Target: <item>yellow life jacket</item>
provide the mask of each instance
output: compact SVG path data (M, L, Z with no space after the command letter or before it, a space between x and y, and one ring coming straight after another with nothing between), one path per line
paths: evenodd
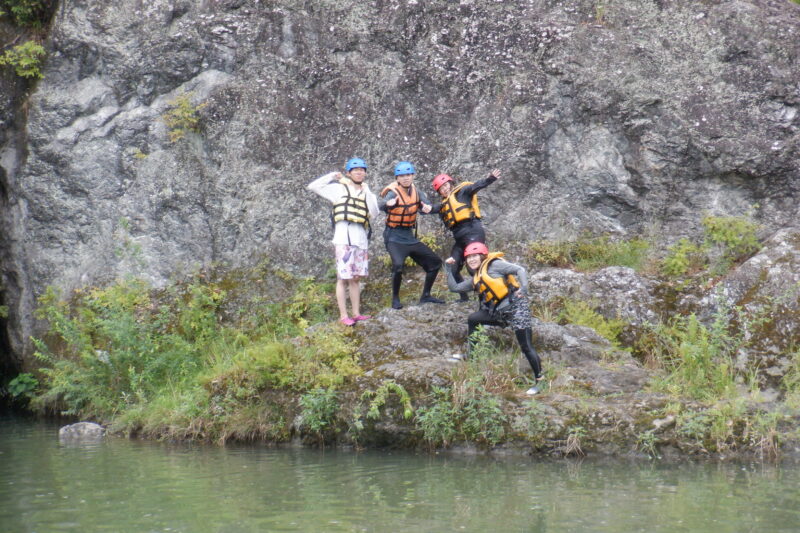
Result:
M332 218L332 222L347 221L363 225L369 231L369 213L367 205L365 192L362 190L353 195L349 186L350 180L344 179L339 181L345 189L345 195L341 196L339 200L333 204Z
M491 262L504 256L503 252L494 252L489 254L479 267L473 277L473 286L478 293L481 302L494 308L513 291L521 287L515 276L511 275L500 277L491 277L488 273L488 268Z
M463 182L454 188L443 202L440 212L441 218L448 229L452 229L457 223L474 218L481 218L480 210L478 205L477 194L472 195L470 203L464 203L458 200L456 194L464 187L468 185L472 185L472 182Z
M416 222L417 212L419 207L420 199L419 195L413 184L410 187L410 191L406 192L405 188L396 182L389 185L382 190L380 194L384 198L389 191L393 191L397 195L398 201L394 206L387 209L387 219L386 224L390 227L416 227Z

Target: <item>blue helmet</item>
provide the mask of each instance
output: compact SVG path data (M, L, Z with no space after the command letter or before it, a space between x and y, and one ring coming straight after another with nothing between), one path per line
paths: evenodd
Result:
M346 162L346 172L350 172L353 168L362 168L367 171L367 164L363 159L359 158L353 158Z
M416 172L414 167L412 163L405 161L403 161L398 163L395 167L394 171L394 175L397 176L411 174L415 174Z

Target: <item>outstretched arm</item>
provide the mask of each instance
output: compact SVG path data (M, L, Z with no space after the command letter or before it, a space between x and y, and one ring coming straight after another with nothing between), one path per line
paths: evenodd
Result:
M479 191L487 187L496 181L501 177L501 171L498 169L493 169L489 175L486 178L478 180L470 185L463 187L458 194L460 200L463 201L475 194Z
M455 261L451 256L445 262L445 268L447 276L448 289L453 292L463 293L474 290L471 278L470 279L466 279L461 282L456 282L453 272Z

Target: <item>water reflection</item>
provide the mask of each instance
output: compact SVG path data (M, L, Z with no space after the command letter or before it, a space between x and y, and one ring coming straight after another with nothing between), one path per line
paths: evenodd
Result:
M737 465L543 461L526 458L449 457L392 453L350 453L327 450L276 450L253 446L224 448L174 445L111 439L99 445L59 446L56 426L6 418L0 420L0 518L3 531L173 531L198 532L299 531L709 531L795 531L800 529L798 469L763 465Z

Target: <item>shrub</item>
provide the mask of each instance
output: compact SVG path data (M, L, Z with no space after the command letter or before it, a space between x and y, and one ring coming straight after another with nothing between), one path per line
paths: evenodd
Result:
M733 263L741 260L758 251L760 246L757 236L758 225L747 218L739 217L721 217L707 216L702 219L702 224L704 228L705 244L708 248L719 247L722 251L722 262L717 268L726 269Z
M528 250L534 260L545 265L562 268L573 267L583 271L589 271L611 266L624 266L638 270L642 269L648 257L650 249L650 243L645 240L637 238L625 240L614 240L608 235L601 236L585 236L573 242L544 240L534 242L529 245Z
M650 245L646 240L636 238L627 240L612 240L607 235L593 238L581 240L577 244L574 254L576 267L580 270L595 270L609 266L622 266L631 268L635 270L640 270L648 256Z
M573 252L574 244L568 242L543 240L531 243L528 248L529 252L534 260L547 266L563 268L572 266L573 262Z
M14 67L16 74L21 77L28 78L43 78L41 71L42 60L46 54L45 49L39 44L33 41L28 41L23 44L6 51L0 58L0 65L9 65Z
M169 109L161 116L168 129L169 138L171 142L176 142L181 139L189 132L200 133L201 129L201 118L199 114L200 110L208 104L204 103L193 105L191 102L191 93L184 93L175 97L169 104Z
M683 238L668 248L668 252L661 264L661 270L664 275L672 277L677 277L685 275L692 270L700 269L704 267L707 261L702 249L687 238Z
M675 316L669 324L655 326L653 329L658 342L651 344L658 352L650 356L659 361L669 373L661 385L679 394L702 400L711 400L727 396L734 391L734 378L733 357L743 342L742 337L734 333L726 310L722 309L717 314L710 328L702 324L694 314L687 316Z
M416 426L423 432L423 438L434 447L440 445L447 446L458 437L490 446L497 444L504 438L507 419L501 408L501 401L497 396L489 392L479 383L468 381L452 388L444 388L434 387L429 405L417 408Z
M46 319L50 325L49 344L36 340L37 356L50 366L42 370L46 378L46 390L39 399L42 405L63 406L66 414L110 416L130 405L145 401L161 387L195 374L202 364L206 346L217 328L214 307L208 303L214 299L215 289L211 287L189 286L186 293L174 295L175 299L158 307L153 305L148 284L138 280L127 280L103 289L95 288L77 292L71 306L60 300L54 289L49 289L39 301L37 316ZM50 345L59 347L60 355L54 354Z
M300 400L300 404L302 408L302 426L319 435L334 424L338 408L338 402L336 390L317 388L301 396Z
M563 322L575 324L592 328L600 335L608 340L616 347L620 347L619 335L627 323L621 319L607 319L597 312L589 303L582 301L566 300L559 319Z

